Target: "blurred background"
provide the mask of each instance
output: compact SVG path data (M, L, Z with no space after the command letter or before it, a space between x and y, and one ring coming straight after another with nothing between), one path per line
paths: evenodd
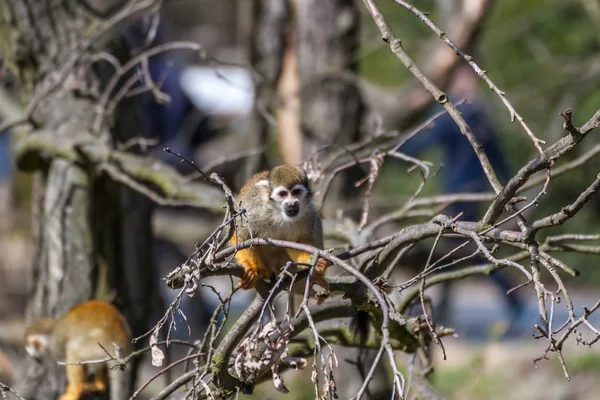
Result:
M293 139L275 131L286 124L284 115L274 121L260 101L263 89L251 67L257 42L264 39L253 30L254 2L242 0L176 0L164 2L154 44L183 40L200 43L208 56L201 60L185 52L168 52L151 60L151 76L162 79L162 89L172 98L169 105L159 104L151 95L139 97L139 108L149 136L155 140L148 151L189 175L195 171L161 149L167 146L196 162L199 166L223 175L236 192L250 173L285 162L300 162L304 153L296 154ZM415 4L445 31L461 33L456 23L467 24L469 12L477 13L477 7L487 8L465 49L500 88L536 135L550 145L565 134L559 112L571 107L576 125L584 123L598 108L600 96L600 3L595 0L510 0L494 1L424 0ZM531 339L537 311L535 294L531 288L507 296L504 292L520 283L518 274L508 271L500 276L470 278L430 291L442 322L456 330L456 336L444 340L448 358L444 361L435 348L435 370L431 381L440 392L454 399L592 399L600 389L600 352L571 343L565 353L573 381L567 382L555 357L535 368L533 360L543 354L545 343ZM9 346L17 344L22 334L35 254L32 229L32 175L17 169L11 156L16 137L10 132L0 135L0 339ZM407 94L416 81L391 52L361 1L354 3L359 17L351 29L357 29L358 44L349 77L367 93L368 111L350 142L371 136L379 129L409 130L442 108L432 105L395 119L402 105L412 101ZM468 99L459 109L484 143L503 183L536 154L535 148L497 96L462 62L440 82L452 100ZM431 162L439 173L425 185L422 196L458 192L490 192L490 188L478 172L472 150L451 121L441 118L435 126L401 146L398 150ZM157 207L151 220L154 234L152 257L160 278L184 261L221 220L189 207ZM384 15L406 50L425 71L434 71L445 60L431 57L441 42L419 18L390 1L378 1ZM389 159L370 199L374 217L394 209L421 183L418 174L406 172L406 163ZM600 171L597 156L572 173L553 179L542 202L526 215L547 216L573 201ZM582 273L579 278L567 280L576 308L595 303L600 292L600 274L595 257L565 252L559 258ZM200 289L200 299L185 298L183 307L196 337L201 335L217 301L208 290ZM597 234L600 221L600 200L595 198L571 221L551 233L571 232ZM10 119L23 108L14 102L15 77L5 70L1 75L0 117ZM422 269L432 242L426 241L412 251L413 256L397 274L401 282ZM486 204L462 204L443 210L453 217L463 211L463 220L477 220ZM286 378L294 399L313 398L312 391L302 389L310 372ZM353 195L353 180L344 181L351 194L340 194L347 216L360 217L360 199ZM159 300L151 321L159 319L174 293L161 281L156 290ZM14 373L14 361L6 351L0 354L0 382L10 381ZM257 139L247 136L256 112L267 121L266 137ZM132 48L142 45L146 37L134 26L122 35ZM574 159L597 144L594 135L565 157L565 162ZM280 398L268 383L258 387L253 398ZM241 313L253 296L250 292L236 295L234 313ZM209 281L226 292L229 282L214 278ZM333 201L325 216L335 218L339 203ZM187 339L187 329L182 325L176 336ZM143 376L152 376L152 366L146 365ZM533 197L540 188L534 188L523 195ZM427 216L411 219L411 223L429 220ZM392 233L397 226L386 226L385 233ZM369 170L357 171L359 178ZM348 363L341 370L352 370Z

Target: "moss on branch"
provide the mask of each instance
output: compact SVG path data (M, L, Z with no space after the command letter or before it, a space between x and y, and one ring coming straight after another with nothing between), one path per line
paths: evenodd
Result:
M75 142L69 135L62 136L50 131L39 130L17 141L15 148L15 156L18 167L24 171L33 171L46 168L54 158L61 158L84 166L92 176L106 173L114 180L120 182L145 195L158 204L176 206L184 205L207 209L216 213L222 213L225 202L221 191L209 184L198 182L190 182L171 166L159 160L146 155L140 156L130 153L111 149L96 137L86 132L80 132Z

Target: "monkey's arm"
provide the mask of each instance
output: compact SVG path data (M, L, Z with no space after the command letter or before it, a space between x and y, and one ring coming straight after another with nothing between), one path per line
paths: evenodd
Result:
M313 282L318 284L325 289L329 289L329 285L325 279L324 275L329 263L326 259L319 257L315 265L315 274L313 277ZM300 263L311 264L312 254L293 249L286 249L288 255L293 262ZM300 240L297 242L304 244L308 244L323 250L324 244L322 234L322 229L319 223L315 227L312 240Z
M297 240L298 243L311 245L319 249L323 249L324 243L322 229L322 224L317 213L311 217L306 217L313 221L308 227L301 230L305 232ZM311 264L312 254L303 251L287 248L286 251L288 255L293 262L300 263ZM326 261L321 258L319 258L315 267L317 274L323 275L327 266Z
M311 261L312 255L308 253L299 250L291 249L287 248L286 251L292 262L299 263L307 264L311 264ZM303 242L298 242L303 244L307 244L309 243Z
M311 264L312 259L312 255L308 253L299 250L291 249L286 249L289 256L292 261L293 262L307 264ZM315 268L316 275L323 276L329 264L327 260L321 257L319 257L316 263ZM307 242L303 244L308 244Z
M235 258L238 264L242 266L244 270L244 275L242 276L238 285L241 289L247 290L256 287L258 282L268 271L257 248L245 248L237 251ZM235 236L230 241L231 245L237 245L237 240Z

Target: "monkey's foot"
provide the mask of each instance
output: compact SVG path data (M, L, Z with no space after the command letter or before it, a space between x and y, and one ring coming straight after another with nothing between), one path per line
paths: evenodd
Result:
M244 290L248 290L254 288L262 277L262 270L258 270L250 267L244 266L244 275L240 279L239 284L238 282L238 287Z
M324 289L329 290L330 287L329 284L325 278L325 276L321 274L315 274L312 279L312 285L314 285L316 284L320 286Z
M81 396L82 395L78 395L69 393L65 393L58 399L61 400L79 400Z
M328 299L329 293L329 283L325 279L324 275L320 274L315 274L312 280L310 293L312 297L316 299L318 305L324 302L327 297ZM311 287L316 284L326 290L325 291L317 292Z
M85 392L85 388L83 384L69 384L67 387L66 392L62 395L60 396L59 400L79 400L83 393Z
M85 384L85 389L86 391L95 392L104 392L107 388L106 382L103 382L105 381L99 379L95 379L94 381Z

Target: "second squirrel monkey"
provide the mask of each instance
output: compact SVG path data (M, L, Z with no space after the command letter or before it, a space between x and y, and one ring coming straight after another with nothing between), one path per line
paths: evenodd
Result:
M245 210L247 218L238 227L231 240L232 245L252 238L270 238L308 244L323 250L323 235L322 222L314 203L307 176L303 168L287 165L283 165L254 175L242 188L238 199ZM267 246L260 246L251 248L241 249L236 253L236 260L244 269L244 274L238 285L242 289L253 289L261 278L276 275L287 262L311 263L312 254L292 249L286 249ZM320 257L316 265L313 281L326 288L329 287L323 277L329 262Z
M132 350L131 341L132 337L130 329L124 316L110 303L100 300L91 300L79 304L70 309L67 313L58 319L42 318L27 327L24 337L25 350L33 357L38 359L51 356L58 361L72 363L104 359L108 356L99 344L109 351L114 349L113 342L120 347L121 357L129 355ZM129 371L111 370L108 363L97 364L66 365L67 387L59 400L78 400L84 392L101 392L110 387L110 400L123 400L129 398ZM95 369L94 378L90 383L88 380L88 369Z

